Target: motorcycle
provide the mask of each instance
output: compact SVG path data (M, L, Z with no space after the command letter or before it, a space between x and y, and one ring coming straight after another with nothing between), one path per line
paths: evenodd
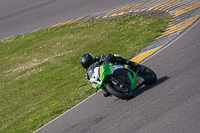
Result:
M107 64L99 65L99 62L95 62L88 68L87 72L90 79L89 81L92 83L92 87L99 89L99 88L107 92L108 92L109 95L113 95L121 99L130 99L134 97L134 91L141 87L143 85L151 85L155 83L157 81L157 77L154 71L153 71L149 68L140 64L136 65L138 66L133 68L129 67L125 67L124 65L119 64L115 64L111 62Z

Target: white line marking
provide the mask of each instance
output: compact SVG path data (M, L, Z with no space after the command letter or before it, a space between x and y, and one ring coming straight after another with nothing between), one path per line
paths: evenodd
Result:
M45 127L50 124L64 115L72 110L78 106L92 97L101 91L100 89L98 92L93 94L87 98L76 105L62 114L51 121L46 124L35 131L32 133L35 133Z
M148 60L163 50L169 46L180 38L184 35L195 26L200 22L200 19L199 19L188 28L180 34L181 35L177 37L172 41L163 47L159 50L154 53L139 63L141 64Z

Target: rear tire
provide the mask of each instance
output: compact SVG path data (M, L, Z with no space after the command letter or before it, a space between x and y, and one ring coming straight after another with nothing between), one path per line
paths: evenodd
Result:
M108 83L106 86L106 90L111 94L121 99L128 99L126 100L131 99L134 97L134 94L132 90L130 88L129 91L130 92L126 93L121 92L114 87L111 83Z

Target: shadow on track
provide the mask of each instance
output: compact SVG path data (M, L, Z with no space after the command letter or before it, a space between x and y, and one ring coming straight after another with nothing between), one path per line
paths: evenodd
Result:
M135 91L134 90L135 96L133 98L133 99L138 96L145 92L145 91L149 90L162 83L169 79L169 77L167 76L163 76L165 77L162 77L156 80L158 81L154 84L149 86L147 86L147 85L140 88Z

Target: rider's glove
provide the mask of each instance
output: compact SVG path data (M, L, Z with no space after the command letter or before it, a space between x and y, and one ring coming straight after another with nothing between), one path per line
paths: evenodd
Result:
M115 57L119 59L123 58L118 54L114 54L114 58Z

